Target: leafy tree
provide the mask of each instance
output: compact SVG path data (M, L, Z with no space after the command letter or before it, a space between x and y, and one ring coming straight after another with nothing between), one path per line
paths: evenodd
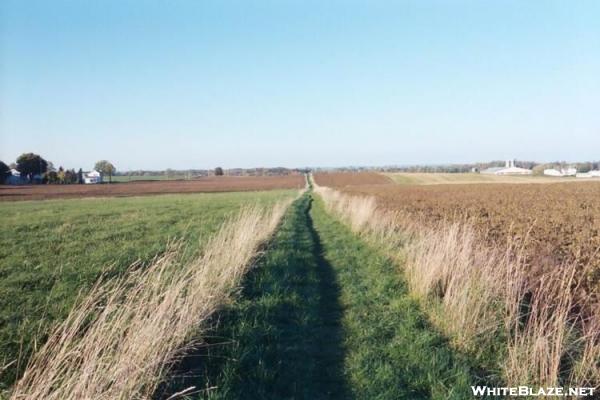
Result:
M112 181L112 176L116 171L116 169L112 163L106 160L101 160L96 163L94 169L104 174L109 176L109 183L113 182Z
M72 170L66 170L65 173L64 182L67 184L72 184L77 182L77 175L73 168Z
M30 182L33 180L33 176L39 174L44 174L47 170L48 162L40 156L36 154L32 153L25 153L17 158L17 164L16 168L22 175L27 176Z
M55 184L59 182L58 175L56 171L50 171L46 172L46 183L51 184Z
M62 166L60 166L57 173L58 183L63 184L65 183L65 172Z
M9 166L4 163L5 162L0 161L0 183L4 183L6 179L10 174L10 170Z
M533 175L543 175L543 173L545 169L549 169L553 167L552 164L540 164L533 167L532 172Z
M224 174L223 169L221 167L217 167L214 172L215 174L215 176L223 176Z
M83 172L81 168L80 168L77 173L77 182L78 184L82 184L84 183Z
M580 172L585 173L591 171L593 168L593 163L589 162L581 162L583 163L578 163L575 165L579 173Z

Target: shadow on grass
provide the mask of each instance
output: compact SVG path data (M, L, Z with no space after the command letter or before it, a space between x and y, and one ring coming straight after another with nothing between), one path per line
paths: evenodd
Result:
M388 258L367 244L324 210L322 202L305 195L293 204L276 236L255 268L248 274L237 302L222 310L203 346L183 360L159 398L166 399L171 394L193 386L200 391L189 398L216 399L375 399L438 400L473 398L469 386L490 383L492 375L475 367L469 358L452 349L446 338L431 325L415 300L411 298L398 267Z
M473 398L470 386L490 383L490 374L474 366L473 360L451 348L449 341L432 326L418 304L410 295L406 284L396 264L375 248L368 245L359 237L325 211L321 200L317 200L312 212L317 231L322 239L323 252L331 265L342 290L340 301L345 307L344 320L346 368L345 372L354 398L367 399L404 399L408 400L427 399L464 399Z
M232 399L289 399L350 398L343 371L344 353L341 320L343 311L339 301L340 289L333 269L323 257L320 239L314 228L309 214L313 199L306 195L293 204L276 236L266 252L245 280L239 301L222 311L204 345L181 361L167 387L161 388L159 398L167 398L174 393L193 386L202 391L189 398Z

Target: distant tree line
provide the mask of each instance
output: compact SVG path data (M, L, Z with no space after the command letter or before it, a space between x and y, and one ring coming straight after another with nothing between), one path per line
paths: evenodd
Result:
M412 166L373 168L385 172L413 172L436 173L463 173L470 172L474 170L480 171L488 168L501 167L505 167L505 161L501 160L497 160L489 162L472 163L464 164L434 165L416 165ZM556 168L563 168L572 167L577 168L577 172L587 172L600 169L600 161L588 162L578 162L570 163L563 161L559 161L547 163L542 163L531 161L523 161L515 160L515 166L532 170L534 174L543 174L543 169Z
M500 167L504 167L507 162L503 160L496 160L488 162L469 163L459 164L446 164L434 165L430 164L403 166L371 167L349 167L327 168L316 168L315 171L359 172L364 171L397 172L432 173L465 173L475 171L480 171L489 168ZM563 168L572 167L577 168L577 172L587 172L600 169L600 161L580 162L575 162L571 163L563 161L558 161L547 163L542 163L531 161L515 160L515 166L533 170L533 173L543 174L543 169L554 168Z
M83 184L85 176L82 169L67 169L60 166L56 169L53 163L34 153L25 153L18 157L16 161L8 165L0 160L0 183L4 183L11 175L11 168L19 171L24 181L31 183L58 184ZM100 160L94 164L94 169L99 172L111 182L113 176L164 176L169 178L184 177L193 178L212 175L217 176L275 176L301 174L305 170L279 167L269 168L251 168L245 169L239 168L225 169L219 166L212 170L204 169L198 169L176 170L172 169L160 170L135 170L119 172L111 162L106 160Z
M502 160L494 160L489 162L468 163L460 164L423 165L399 166L379 168L381 170L388 172L410 172L433 173L466 173L475 170L479 171L484 169L505 166L506 161ZM537 164L531 161L515 161L515 166L530 169Z
M186 177L193 178L213 175L218 176L224 175L231 176L276 176L297 174L303 171L299 169L290 169L281 167L267 168L237 168L225 169L221 167L217 167L213 170L207 169L190 169L178 170L174 169L158 170L133 170L116 172L115 176L146 176L150 177L161 176L172 178L179 177Z
M167 177L188 176L192 177L201 176L207 176L211 174L211 171L206 169L197 169L177 170L169 168L165 170L139 170L117 171L113 176L163 176Z
M10 176L13 168L20 172L21 176L30 183L65 184L84 184L84 174L82 169L64 169L61 165L57 170L52 163L35 153L25 153L17 158L16 162L8 165L0 160L0 183L5 183ZM161 170L136 170L119 172L112 163L106 160L96 162L94 168L111 182L113 176L165 176L171 178L182 176L192 178L212 175L219 176L223 175L232 176L275 176L297 174L303 173L305 169L290 169L281 167L269 168L253 168L245 169L241 168L225 169L217 167L213 170L199 169L175 170L171 169ZM400 172L451 173L463 173L495 167L502 167L506 164L504 160L496 160L488 162L457 164L433 165L394 166L384 167L362 167L316 168L315 171L341 171L354 172L367 171ZM514 161L517 167L532 169L534 174L543 174L543 169L575 167L578 172L586 172L600 169L600 161L579 162L571 163L563 161L556 161L548 163L541 163L533 161Z
M34 153L24 153L17 158L15 162L8 165L0 160L0 183L6 183L7 179L11 176L11 169L17 170L20 174L22 180L31 183L56 184L84 184L84 172L80 167L77 172L73 169L66 169L61 166L56 170L53 163ZM105 175L109 175L109 182L111 177L116 171L113 164L105 160L101 160L95 164L95 169Z
M542 175L545 169L559 169L557 170L566 169L571 167L577 169L577 172L584 173L594 170L600 170L600 161L588 162L581 162L571 163L564 161L555 161L555 162L539 164L532 168L534 175Z
M44 174L43 183L54 184L80 184L84 183L83 178L83 172L81 168L75 173L75 169L65 170L61 165L58 170L47 170Z

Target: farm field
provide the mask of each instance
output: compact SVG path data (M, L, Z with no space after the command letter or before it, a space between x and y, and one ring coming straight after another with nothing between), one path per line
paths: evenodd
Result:
M371 172L348 173L344 172L332 172L330 173L319 173L315 175L318 184L324 186L339 187L361 185L368 185L370 184L375 185L390 184L394 182L388 177L382 174Z
M430 226L441 222L454 221L468 221L484 239L492 244L505 246L508 242L517 238L524 240L533 274L567 262L576 261L583 267L588 265L593 268L587 277L590 288L600 289L600 252L600 182L573 182L542 185L503 184L410 186L392 185L376 187L348 187L343 189L346 193L375 196L381 206L405 214L411 219Z
M23 200L37 200L62 198L132 196L151 195L171 193L225 192L238 191L252 191L282 189L299 189L305 186L305 178L301 175L291 175L287 176L241 177L205 177L187 181L166 180L162 181L146 181L112 184L86 185L52 185L0 186L0 201Z
M527 270L527 277L513 285L526 288L543 271L574 260L582 266L597 261L592 249L596 242L599 186L592 182L539 185L502 184L470 185L399 185L378 174L348 176L329 174L315 176L315 183L335 186L340 192L309 191L292 203L273 237L248 273L232 289L232 297L207 313L197 331L201 345L193 347L166 376L154 398L166 399L175 393L189 390L189 399L303 398L468 399L472 384L546 383L553 379L587 383L587 377L537 375L537 365L547 365L546 357L526 359L538 350L505 339L516 329L503 330L513 319L502 320L503 294L472 291L472 287L487 287L473 273L464 274L456 284L447 283L462 264L502 254L493 250L506 246L510 238L525 239L528 260L518 266ZM105 268L109 275L120 276L135 259L149 264L152 258L165 251L170 238L183 237L191 250L184 255L192 259L225 219L245 205L258 202L266 207L297 195L298 190L274 190L270 191L107 198L70 199L3 203L1 239L9 245L0 252L2 340L3 365L20 355L25 359L44 339L53 324L66 317L80 290L87 290ZM450 227L455 223L472 225L488 248L466 248ZM519 301L519 307L531 306L524 299L542 299L552 305L557 292L531 286ZM502 258L492 258L485 276L496 276L493 287L504 287L505 275L492 273L506 267ZM595 276L590 273L574 299L586 297L595 286ZM405 236L413 223L434 236ZM5 374L2 383L8 388L22 364ZM536 220L559 226L570 241L561 241L562 236ZM591 336L584 361L599 350ZM449 287L466 288L457 302ZM424 296L414 289L433 278ZM442 268L428 275L417 275L425 267ZM515 353L525 358L512 366L507 364ZM414 264L429 254L435 254L428 264ZM578 240L579 229L594 240ZM377 207L362 199L375 199ZM448 241L437 244L449 232ZM372 224L376 236L368 234ZM540 339L532 335L536 347Z
M427 311L428 319L450 339L452 347L470 354L483 367L508 384L531 382L541 385L553 384L597 386L600 378L600 320L598 313L600 286L599 274L600 226L600 184L591 182L532 185L515 184L415 185L359 185L349 186L334 182L333 189L319 185L317 191L325 200L330 210L360 235L381 247L386 254L397 260L413 294ZM316 184L324 182L321 175L315 175ZM549 363L557 367L548 370Z
M425 185L448 184L471 184L494 183L508 183L519 184L542 183L574 182L576 181L581 182L581 179L570 177L527 176L501 176L488 174L472 173L384 173L384 175L390 178L396 183L406 185Z
M281 227L260 263L247 277L239 299L220 314L219 322L209 334L209 344L184 361L179 376L186 377L174 382L169 392L162 397L190 386L211 388L191 398L230 399L279 399L283 398L338 399L358 398L399 399L462 399L469 395L469 383L479 381L469 364L446 345L443 338L424 322L425 317L414 300L409 297L405 283L391 260L367 245L334 217L328 214L318 196L307 194L293 204Z
M36 1L0 0L0 400L355 400L600 399L600 45L600 0L594 1L360 1Z
M189 249L189 257L201 250L204 242L214 234L223 221L245 205L258 204L267 207L280 200L296 196L297 190L274 190L270 191L153 196L101 199L96 198L17 202L6 202L1 205L0 226L0 239L3 243L0 254L0 363L4 366L15 360L0 378L0 388L9 386L34 347L42 343L52 325L66 316L81 291L85 293L101 274L118 275L135 261L149 262L156 255L164 251L169 241L182 238Z
M408 293L406 285L392 260L370 247L327 212L319 198L308 192L291 206L275 237L256 266L243 281L241 292L214 319L214 327L206 333L206 344L183 360L156 396L165 399L175 392L190 387L208 388L189 398L266 398L299 397L321 398L376 397L384 399L461 399L469 390L469 383L480 381L469 362L445 344L445 339L425 322L426 317ZM0 270L5 278L1 285L2 349L3 364L20 354L24 358L43 341L51 326L66 316L80 291L85 292L103 271L111 275L120 275L135 259L147 262L165 250L168 238L183 237L187 246L201 244L185 256L191 258L200 251L205 240L213 235L222 221L245 205L257 202L265 207L296 195L297 191L281 190L267 192L150 196L129 198L56 200L4 203L1 238L10 245L1 254ZM13 375L3 376L4 389L8 388ZM14 375L23 365L8 370ZM13 240L15 231L21 240Z

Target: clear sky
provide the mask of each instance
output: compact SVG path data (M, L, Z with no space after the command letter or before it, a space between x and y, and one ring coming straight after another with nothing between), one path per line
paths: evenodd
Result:
M22 152L35 151L59 166L89 169L97 159L110 159L120 170L139 169L283 166L289 167L467 162L511 158L534 160L600 160L600 1L360 1L134 1L43 1L1 0L0 5L0 160L10 163Z

